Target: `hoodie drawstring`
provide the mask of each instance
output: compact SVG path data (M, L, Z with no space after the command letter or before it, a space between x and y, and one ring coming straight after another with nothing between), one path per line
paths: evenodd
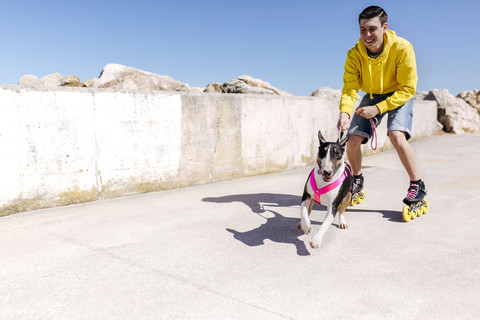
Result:
M372 68L372 59L369 58L368 60L369 62L369 69L370 85L370 99L374 100L373 99L373 85Z
M381 63L380 78L380 86L381 94L385 93L384 92L383 87L383 69L384 61L382 58Z

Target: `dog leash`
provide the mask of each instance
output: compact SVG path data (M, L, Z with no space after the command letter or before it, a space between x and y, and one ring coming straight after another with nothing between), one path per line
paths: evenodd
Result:
M371 127L372 133L371 146L372 150L376 150L378 146L378 142L376 130L376 126L378 125L378 119L374 117L374 118L369 119ZM375 148L374 145L374 139L375 141Z
M378 119L374 117L374 118L369 119L371 127L372 133L371 146L372 150L376 150L378 146L378 142L376 130L376 126L378 125ZM339 134L338 141L340 141L343 132L340 130L339 129ZM374 139L375 141L375 147L374 144Z

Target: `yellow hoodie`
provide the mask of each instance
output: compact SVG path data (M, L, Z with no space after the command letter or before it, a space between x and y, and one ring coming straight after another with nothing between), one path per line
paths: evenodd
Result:
M414 96L416 90L417 76L415 55L411 44L406 40L396 35L394 31L388 30L384 35L384 49L380 56L375 59L369 57L364 43L361 39L354 47L350 49L347 55L343 80L344 84L339 108L341 112L345 112L350 116L353 111L359 88L370 95L375 94L395 93L384 101L377 104L381 114L394 109L404 104Z

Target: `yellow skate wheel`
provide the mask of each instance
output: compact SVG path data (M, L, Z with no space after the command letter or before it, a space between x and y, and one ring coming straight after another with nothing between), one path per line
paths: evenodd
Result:
M429 210L429 204L427 199L424 199L425 205L424 207L423 205L423 214L427 214Z
M411 215L409 211L410 207L407 205L406 204L403 208L402 213L403 220L406 222L409 222L411 219Z
M418 217L422 216L423 212L423 207L419 207L421 208L416 209L416 214Z
M414 220L417 216L417 209L412 209L411 212L411 219Z
M361 194L357 200L358 204L361 204L363 201L365 197L365 194L363 190L362 189Z
M419 205L416 210L416 213L418 217L422 216L423 212L423 205L420 205L423 203L419 203Z
M353 199L354 200L351 200L350 206L355 206L357 204L357 200Z

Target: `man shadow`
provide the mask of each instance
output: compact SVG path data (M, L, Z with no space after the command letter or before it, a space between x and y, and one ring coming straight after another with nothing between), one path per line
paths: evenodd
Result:
M279 243L291 244L295 246L298 255L303 256L310 255L304 242L298 238L305 233L295 227L301 218L292 218L286 217L271 208L281 208L297 206L301 203L301 196L284 194L262 193L259 194L245 194L231 195L220 197L208 197L201 200L206 202L223 203L241 202L248 206L255 213L261 216L265 219L265 223L252 230L244 232L238 231L227 227L226 231L232 233L233 237L248 246L253 247L262 245L268 240ZM322 223L312 221L313 225ZM274 217L267 217L266 213L270 216Z
M402 215L401 211L389 210L371 210L359 209L347 208L347 215L349 211L353 214L358 213L378 213L382 214L383 218L386 219L391 222L395 222L402 223L403 221Z

